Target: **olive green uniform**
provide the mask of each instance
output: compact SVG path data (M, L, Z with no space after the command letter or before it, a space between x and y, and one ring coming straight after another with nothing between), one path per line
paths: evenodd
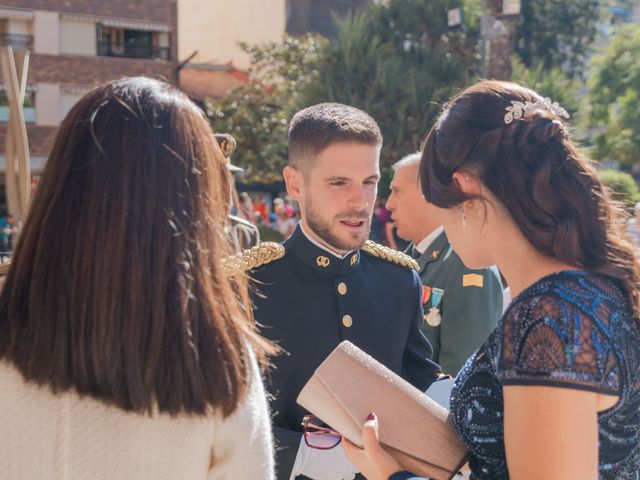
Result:
M445 373L456 375L468 357L482 344L501 317L503 300L502 287L499 273L496 267L478 270L472 270L465 267L460 258L452 249L443 231L422 254L418 255L413 248L413 255L420 267L419 273L423 284L423 306L426 320L421 327L434 349L433 360L439 364ZM435 309L429 319L432 326L426 322L431 308Z

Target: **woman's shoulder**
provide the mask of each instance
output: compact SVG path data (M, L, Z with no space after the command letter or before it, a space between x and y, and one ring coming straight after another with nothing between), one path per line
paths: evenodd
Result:
M622 292L613 280L603 275L580 271L565 271L543 278L521 293L514 301L503 318L498 360L499 375L503 384L512 383L543 384L552 383L577 384L603 392L617 392L619 384L619 360L626 357L624 349L640 349L640 341L622 341L631 337L638 339L637 330Z
M631 316L625 297L617 283L611 278L601 274L580 270L565 270L542 278L527 288L516 297L505 314L505 318L516 316L530 318L540 318L540 316L552 316L561 315L568 309L577 308L583 316L594 317L602 316L601 320L605 321L614 313L625 316Z

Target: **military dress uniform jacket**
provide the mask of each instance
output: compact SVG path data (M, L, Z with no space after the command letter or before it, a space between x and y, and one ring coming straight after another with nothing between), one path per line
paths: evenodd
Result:
M453 251L445 232L441 232L423 254L416 258L420 268L420 276L424 287L423 296L425 319L432 307L438 308L441 318L439 325L433 326L424 321L422 329L434 349L433 360L438 363L446 374L456 375L467 359L484 341L500 319L502 311L502 285L497 267L475 270L466 268L457 254Z
M254 270L251 276L255 279L254 314L264 336L275 341L287 352L273 359L275 367L266 383L272 397L271 403L276 444L276 461L279 478L288 480L301 438L301 420L307 412L295 402L298 394L319 365L342 340L350 341L423 391L437 378L441 368L429 360L432 353L430 345L420 330L423 314L420 301L421 283L415 270L366 254L361 248L341 259L311 243L298 226L290 238L284 243L285 251L284 257ZM413 263L410 257L395 251L396 258Z

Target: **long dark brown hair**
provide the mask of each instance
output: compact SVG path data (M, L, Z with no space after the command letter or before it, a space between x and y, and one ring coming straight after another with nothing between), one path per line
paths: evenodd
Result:
M50 386L56 392L72 389L131 411L151 412L156 405L160 412L205 414L216 408L226 416L233 412L246 390L250 377L250 348L261 361L274 349L255 333L245 280L240 277L231 282L221 269L220 259L231 252L224 231L230 204L230 181L225 159L202 112L188 98L167 83L141 77L110 82L91 91L74 106L61 125L18 242L0 299L0 358L13 363L27 380Z
M442 208L454 207L473 197L463 192L452 178L454 171L472 172L504 206L529 242L538 250L546 255L587 270L609 276L621 287L637 319L640 313L638 290L640 283L640 272L634 252L624 233L625 215L619 205L613 201L588 160L570 140L568 130L562 119L548 108L540 108L522 118L506 124L505 115L512 102L537 102L543 99L534 91L510 82L483 81L466 89L448 104L428 134L424 144L420 175L423 194L428 201Z

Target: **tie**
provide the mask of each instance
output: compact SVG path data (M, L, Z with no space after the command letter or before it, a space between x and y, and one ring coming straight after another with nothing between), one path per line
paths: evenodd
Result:
M410 249L409 254L413 259L418 259L422 254L412 245Z

